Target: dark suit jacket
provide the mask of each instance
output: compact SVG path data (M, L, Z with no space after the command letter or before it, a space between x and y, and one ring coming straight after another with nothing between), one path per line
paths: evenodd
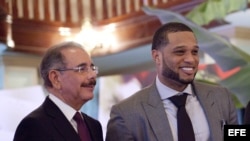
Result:
M242 123L246 124L250 124L250 101L249 101L245 109L244 118L244 122Z
M173 138L167 116L164 109L162 101L154 83L154 84L140 91L116 105L112 107L109 121L107 127L106 141L173 141ZM198 82L194 82L193 87L198 99L199 100L207 118L208 123L210 130L210 141L223 141L223 133L222 120L225 121L229 124L238 124L238 121L235 106L228 91L224 88L219 87L212 85L206 85Z
M56 105L47 97L42 105L38 108L25 117L20 123L17 128L14 137L14 141L80 141L80 138L69 121L68 121L64 115ZM86 121L89 131L91 135L92 141L103 141L103 136L101 124L96 120L90 117L83 113L82 114L83 116Z

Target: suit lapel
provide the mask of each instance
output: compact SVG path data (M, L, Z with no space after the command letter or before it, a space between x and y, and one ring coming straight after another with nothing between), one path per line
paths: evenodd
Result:
M194 83L193 86L193 90L200 102L201 106L202 106L207 119L209 125L210 131L212 138L212 140L221 140L219 139L221 138L217 139L214 137L219 137L223 134L222 132L221 119L222 121L220 114L220 108L215 101L220 99L216 99L215 95L212 89L208 89L208 88L198 83Z
M97 138L101 137L98 135L100 135L98 131L95 129L99 129L98 128L90 118L90 116L89 118L86 114L82 113L83 116L86 124L88 128L88 130L90 134L92 141L96 141L100 140Z
M157 90L155 84L151 86L151 90L148 96L148 98L146 102L142 104L145 110L146 115L149 121L150 126L151 126L156 138L157 138L158 141L168 140L169 141L173 141L173 138L170 127L165 110L162 103L161 99Z
M70 123L64 115L56 105L47 97L44 103L46 114L48 114L51 118L53 125L50 126L54 126L57 131L61 134L66 141L80 141L80 139L78 135Z

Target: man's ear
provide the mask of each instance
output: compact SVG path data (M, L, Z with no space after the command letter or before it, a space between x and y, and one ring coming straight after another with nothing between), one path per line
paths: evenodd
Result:
M152 57L155 63L158 64L160 63L160 55L161 55L159 51L157 50L152 50L151 54L152 52Z
M60 89L61 87L60 72L59 72L55 70L51 70L48 75L49 78L53 87L57 89Z

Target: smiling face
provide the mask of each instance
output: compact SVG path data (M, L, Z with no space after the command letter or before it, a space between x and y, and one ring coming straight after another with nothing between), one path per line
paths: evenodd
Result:
M185 89L186 85L192 82L198 70L199 58L198 53L199 47L198 47L196 39L193 33L188 31L182 31L178 32L168 33L167 37L169 41L169 43L164 47L158 50L152 50L152 55L156 63L158 75L161 82L170 87L176 90L181 91Z
M50 71L50 79L53 85L53 88L57 90L57 97L58 97L63 101L72 107L78 110L82 107L81 106L89 100L93 98L93 92L96 81L97 73L91 69L91 66L93 66L92 60L91 59L87 52L80 48L66 48L68 49L63 49L61 52L64 57L64 61L66 65L64 69L70 69L75 68L81 66L87 68L87 71L72 70L63 71L57 70L55 69Z

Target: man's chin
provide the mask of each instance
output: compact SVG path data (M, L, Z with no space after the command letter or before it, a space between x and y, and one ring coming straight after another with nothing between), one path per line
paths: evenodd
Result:
M193 78L191 79L181 79L181 82L184 84L188 84L192 83L194 79Z

